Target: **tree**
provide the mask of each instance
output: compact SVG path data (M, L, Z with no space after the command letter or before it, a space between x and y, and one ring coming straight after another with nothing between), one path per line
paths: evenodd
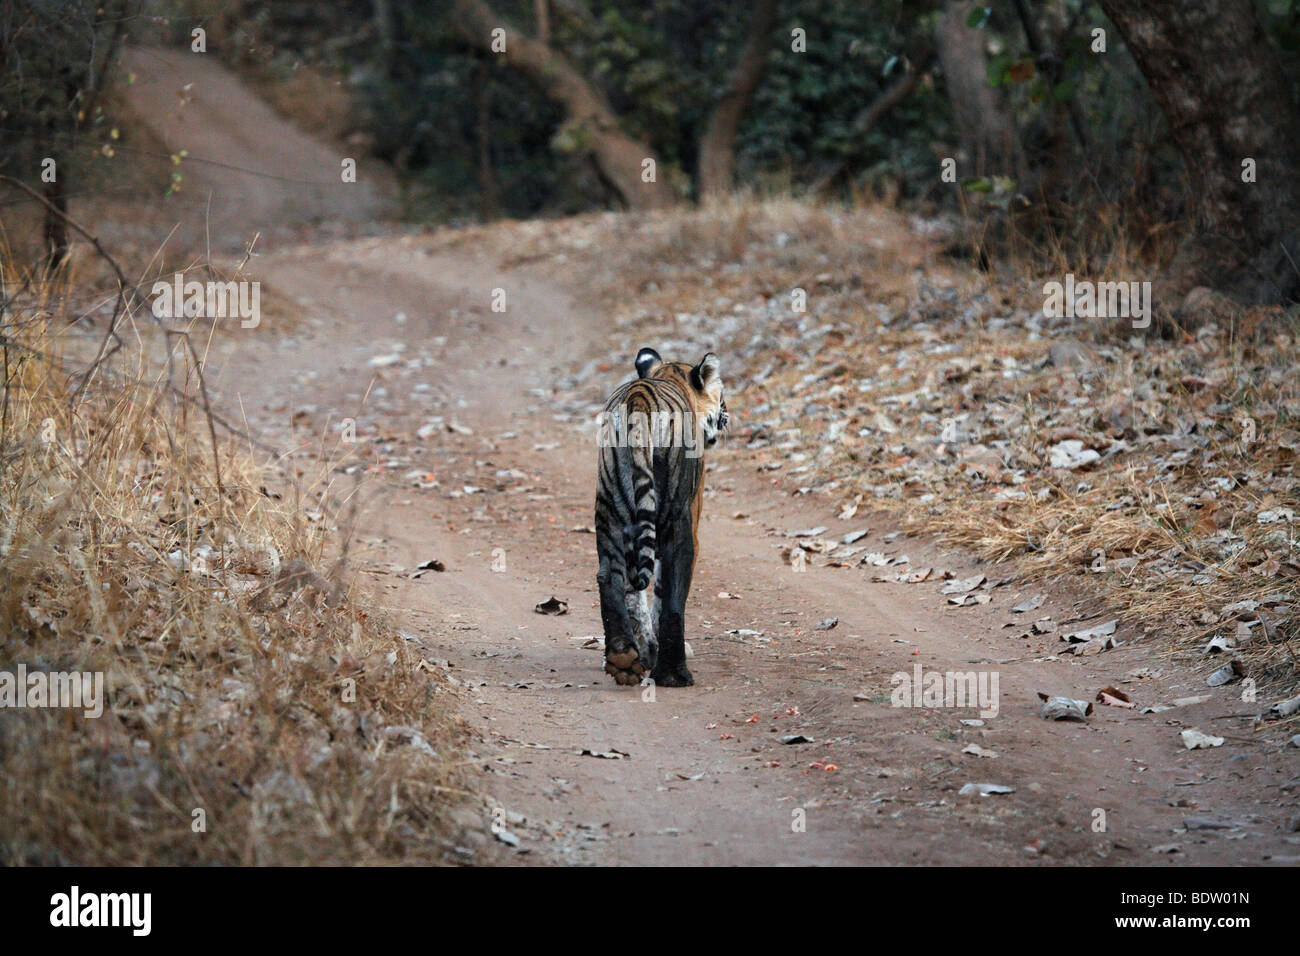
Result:
M1195 223L1157 287L1157 295L1179 313L1184 295L1196 286L1210 286L1248 304L1285 302L1300 294L1300 182L1293 167L1300 152L1300 118L1279 59L1264 32L1250 0L1202 0L1196 3L1172 3L1167 0L1099 0L1100 6L1116 26L1166 118L1173 139L1183 159L1192 190Z
M667 182L659 176L660 161L648 144L640 142L625 133L607 99L560 52L523 34L496 15L484 0L454 0L456 26L465 41L482 50L501 56L508 65L518 70L554 102L565 110L570 141L580 143L592 155L601 176L629 209L661 208L673 204L677 199ZM504 51L493 51L494 30L504 39Z
M736 135L740 120L751 104L756 89L765 71L768 53L767 45L776 22L777 0L759 0L752 22L749 36L728 79L726 88L715 105L700 143L698 190L700 199L729 191L733 184Z
M133 5L130 0L120 0L115 4L101 4L83 0L68 4L53 0L26 0L3 6L0 15L0 113L16 141L0 155L0 169L26 179L40 178L46 200L44 228L45 264L56 269L68 256L68 181L86 130L99 118L99 105Z
M969 164L962 176L1008 175L1023 183L1026 171L1017 131L999 91L990 85L985 50L985 33L970 24L976 7L972 0L949 0L935 28L935 41L955 124Z
M0 116L5 116L6 138L13 137L0 152L0 170L22 179L40 179L47 202L44 227L45 256L48 267L58 267L68 255L69 241L65 217L68 206L68 182L85 134L98 118L99 103L132 7L132 0L120 0L115 4L50 0L24 0L0 8Z

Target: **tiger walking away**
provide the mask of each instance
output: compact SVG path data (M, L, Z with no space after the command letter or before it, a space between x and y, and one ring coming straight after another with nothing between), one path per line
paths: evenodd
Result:
M647 673L658 686L687 686L695 683L685 661L684 612L698 550L698 532L703 492L704 450L713 447L729 423L717 356L709 352L696 364L664 361L653 348L641 348L634 361L638 377L615 390L601 414L595 518L599 564L597 575L605 640L605 669L620 685L639 684ZM653 601L648 597L653 580Z

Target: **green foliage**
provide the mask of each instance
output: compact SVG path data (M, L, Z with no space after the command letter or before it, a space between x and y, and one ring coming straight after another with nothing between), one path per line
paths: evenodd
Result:
M81 143L107 137L108 125L98 98L112 35L125 10L125 4L109 5L83 0L18 0L0 5L0 171L35 181L43 157L57 158L60 176L69 175L75 165L84 163L95 151L80 149Z
M951 131L946 106L931 85L918 89L863 136L855 130L854 119L898 79L916 30L930 30L932 20L904 3L851 4L832 0L815 0L795 5L778 26L766 74L739 134L737 163L745 181L778 175L791 182L809 182L825 166L849 161L863 169L886 163L906 180L934 167L932 144ZM791 51L791 31L798 26L807 32L807 52L800 54Z
M1256 8L1266 31L1284 53L1292 55L1291 62L1294 63L1294 55L1300 52L1300 0L1256 0Z

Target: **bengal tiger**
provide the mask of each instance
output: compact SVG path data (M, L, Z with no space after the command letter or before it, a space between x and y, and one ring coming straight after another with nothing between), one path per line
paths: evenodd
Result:
M595 522L599 566L597 576L605 641L605 670L621 685L640 683L647 672L657 685L688 686L695 682L685 662L684 611L696 560L703 487L703 448L713 448L729 422L717 355L707 352L697 365L664 361L653 348L642 348L635 357L636 378L615 390L601 414ZM651 579L654 583L653 605L646 600Z

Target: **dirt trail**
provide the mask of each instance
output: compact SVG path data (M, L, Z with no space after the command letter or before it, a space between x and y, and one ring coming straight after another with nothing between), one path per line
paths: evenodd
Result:
M952 608L935 585L874 584L862 569L791 569L768 530L828 524L834 534L868 526L870 550L910 553L911 565L999 575L916 539L887 539L891 527L877 516L842 522L762 478L745 451L725 447L711 456L699 570L688 611L697 687L658 690L652 703L601 674L601 651L580 639L601 633L594 579L594 536L570 529L590 525L595 455L590 442L529 391L545 391L602 335L598 318L535 274L502 271L489 261L431 255L411 238L300 248L263 261L266 277L314 316L313 324L272 350L259 338L225 359L214 379L228 405L243 408L257 433L287 443L292 413L318 432L346 416L357 418L361 444L381 435L378 460L389 464L361 523L362 567L409 633L468 686L462 712L482 733L482 787L505 812L528 855L493 845L476 853L535 862L701 863L1254 862L1295 857L1282 832L1296 783L1262 744L1236 735L1219 716L1250 709L1225 695L1157 716L1099 706L1087 725L1048 722L1037 717L1038 689L1085 699L1151 659L1140 644L1091 658L1057 660L1055 647L1012 640L1002 626L1022 592L1005 587L984 607ZM982 727L966 726L976 709L892 708L890 675L919 665L926 671L997 672L1002 710ZM1143 698L1169 700L1203 692L1199 677L1161 660L1162 677L1142 681ZM1191 725L1228 734L1232 747L1185 752L1177 731ZM1077 613L1068 596L1052 592L1037 615L1067 621ZM1013 795L959 797L960 786L974 781L1014 785ZM1232 840L1219 830L1180 832L1187 816L1231 822ZM408 439L433 414L473 434L438 429L424 442ZM552 594L570 603L568 616L545 618L531 609ZM411 471L432 473L441 486L421 491L401 476ZM410 581L404 573L433 557L448 568ZM494 314L487 306L496 287L507 290L509 310ZM403 363L371 368L400 344ZM618 760L579 755L582 749L626 754ZM813 743L781 744L787 734L805 734ZM973 743L997 757L962 754Z
M123 51L121 69L133 78L124 88L130 109L173 154L186 153L177 168L184 178L181 193L160 201L157 213L170 217L167 224L176 226L174 241L226 253L241 251L260 232L266 239L291 233L295 225L326 222L331 227L370 222L393 214L391 174L381 163L352 155L351 151L315 140L285 121L212 55L148 47L130 47ZM344 182L341 163L345 157L357 160L355 182ZM149 158L129 154L135 161L148 162Z
M1100 705L1086 726L1040 720L1036 690L1088 699L1142 664L1164 672L1140 683L1145 700L1169 700L1206 692L1201 678L1135 644L1092 658L1057 658L1058 646L1010 638L1008 608L1029 592L999 587L983 607L951 608L935 582L918 585L875 583L864 569L792 568L771 530L826 525L837 534L867 527L870 550L911 555L911 566L1001 575L925 542L900 537L877 515L838 521L819 500L791 496L736 446L710 454L701 554L687 621L696 687L658 690L652 702L602 675L596 592L594 535L580 531L593 520L595 448L552 398L556 382L586 358L605 354L606 325L582 303L581 294L528 269L504 270L488 259L432 252L419 237L400 237L287 247L273 237L255 270L303 310L304 324L293 331L233 329L214 346L208 379L224 406L263 440L285 449L315 445L345 417L357 420L358 443L345 448L340 470L365 464L367 504L357 536L355 565L430 659L446 660L463 687L460 711L479 735L480 785L520 842L517 849L491 839L486 812L465 840L468 860L543 863L1294 863L1300 851L1283 832L1297 797L1296 764L1221 717L1251 710L1223 689L1205 703L1149 716ZM975 709L891 707L891 674L979 670L999 677L1000 714L974 727ZM206 136L242 125L240 152L267 162L293 133L271 113L241 113L248 93L227 91L207 99ZM248 221L272 220L294 204L291 194L210 166L196 169L202 184L238 200ZM1068 593L1049 594L1038 615L1064 621L1105 608L1077 607ZM1187 752L1178 731L1193 725L1229 737L1229 747ZM1015 793L983 797L959 796L964 783L1009 784ZM639 342L625 342L626 365L601 375L609 390L630 371ZM157 90L185 81L192 64L168 61ZM570 603L565 617L538 616L532 606L554 595ZM1187 816L1226 822L1230 829L1183 829ZM411 580L409 570L434 557L447 569ZM507 312L491 312L493 289L506 290ZM580 755L583 750L624 754L621 760ZM733 420L744 423L744 403L731 400ZM997 756L963 754L972 743ZM813 742L782 744L793 733Z

